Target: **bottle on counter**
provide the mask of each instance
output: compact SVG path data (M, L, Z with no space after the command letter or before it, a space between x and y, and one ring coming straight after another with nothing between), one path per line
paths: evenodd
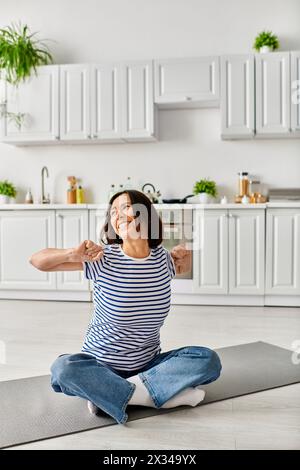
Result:
M84 199L84 191L81 185L80 184L76 190L76 202L77 204L81 204L85 202Z
M29 188L26 194L25 199L25 203L28 204L33 204L33 197L31 192L31 188Z
M70 204L75 204L76 202L76 183L77 181L75 177L74 176L70 176L68 177L69 187L67 191L67 203Z

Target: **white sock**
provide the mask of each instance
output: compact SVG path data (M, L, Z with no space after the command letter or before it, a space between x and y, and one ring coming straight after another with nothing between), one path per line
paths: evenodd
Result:
M195 406L203 400L206 393L199 386L194 388L190 387L183 390L170 399L161 406L161 408L171 408L184 405ZM130 382L135 384L136 386L135 390L128 404L152 407L156 408L156 407L147 389L143 383L138 375L136 375L126 379Z
M194 388L190 387L183 390L174 396L162 405L161 408L171 408L179 406L188 405L193 407L199 404L204 399L205 395L205 391L201 389L201 385Z
M126 380L128 381L135 384L136 386L135 390L131 398L128 403L129 404L134 405L138 405L152 407L156 408L156 407L147 389L143 383L138 375L134 375Z

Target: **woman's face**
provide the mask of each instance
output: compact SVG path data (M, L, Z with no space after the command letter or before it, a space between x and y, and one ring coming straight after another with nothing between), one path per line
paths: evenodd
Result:
M136 226L135 219L131 202L127 193L123 193L114 200L110 209L110 216L111 224L116 234L123 239L135 239L140 238L140 233L136 230Z

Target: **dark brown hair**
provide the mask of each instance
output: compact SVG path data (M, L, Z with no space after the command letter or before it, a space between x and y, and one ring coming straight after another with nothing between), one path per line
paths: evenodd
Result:
M110 210L113 203L116 198L123 194L127 194L133 207L133 215L136 217L140 217L140 225L147 224L148 232L147 240L150 248L154 248L158 246L162 243L163 235L163 229L162 222L154 206L148 197L143 193L137 190L125 190L116 193L111 197L107 211L105 222L100 235L101 242L107 245L115 243L122 244L123 240L114 230L111 223L111 219ZM142 207L142 212L136 209Z

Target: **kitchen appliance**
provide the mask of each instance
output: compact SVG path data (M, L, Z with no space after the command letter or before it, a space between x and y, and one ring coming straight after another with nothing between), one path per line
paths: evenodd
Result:
M176 246L182 244L191 251L193 247L193 213L192 209L179 209L159 209L158 212L163 223L163 245L169 252ZM187 283L192 283L193 275L193 263L192 261L190 270L186 273L176 275L175 279L180 281L181 285L177 286L177 292L180 287L187 287L181 281L182 280L188 280Z
M142 192L149 198L152 203L159 203L160 201L161 194L159 190L157 192L154 186L150 183L145 183L142 188ZM147 187L149 187L153 190L152 191L149 189L146 190Z
M173 204L171 203L186 203L188 198L194 197L194 194L189 194L191 195L188 195L181 199L174 198L172 199L162 199L162 202L165 203L169 204L169 203Z
M300 202L300 188L270 188L268 194L269 202Z

